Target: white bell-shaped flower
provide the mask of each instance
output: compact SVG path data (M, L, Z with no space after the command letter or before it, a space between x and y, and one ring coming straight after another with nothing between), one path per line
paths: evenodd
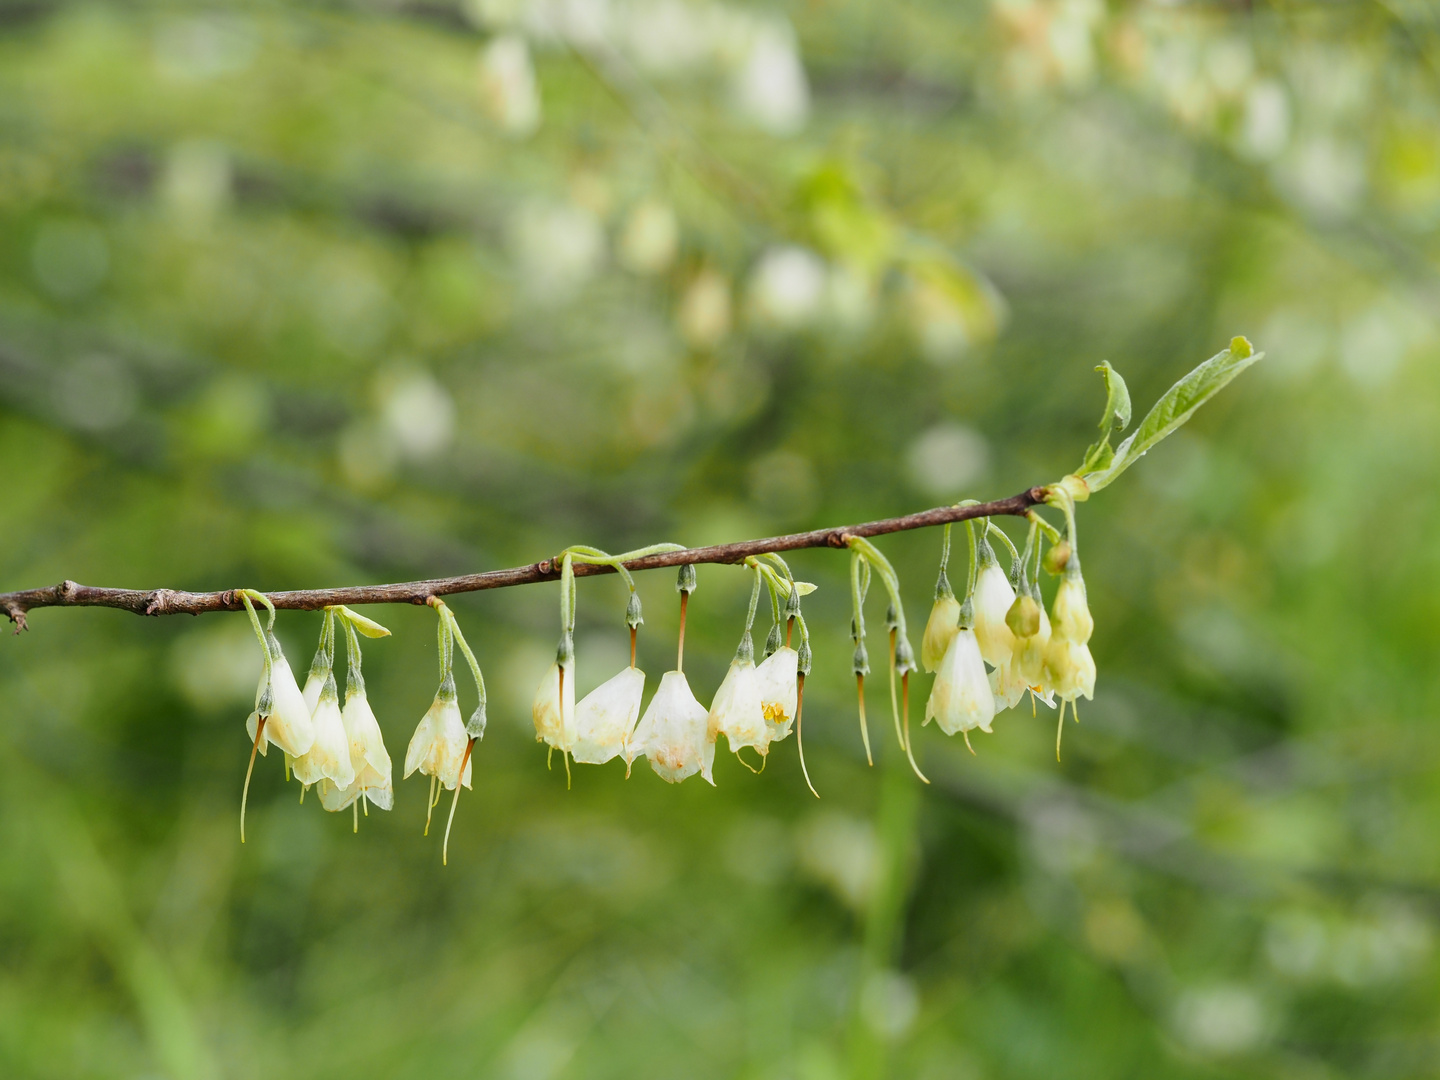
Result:
M295 757L293 764L294 775L306 787L325 781L341 789L351 786L355 778L349 745L333 676L327 676L312 716L314 736L310 749L302 755Z
M557 661L550 666L538 687L532 705L532 714L537 740L568 754L576 743L576 711L574 677L574 662L571 658L563 664Z
M1062 701L1073 701L1078 697L1093 698L1096 668L1087 643L1095 627L1089 610L1084 581L1074 564L1065 572L1052 605L1051 636L1045 651L1045 673L1048 684Z
M1018 704L1029 688L1029 684L1025 681L1016 661L1017 654L1013 654L1010 660L989 672L988 677L994 699L994 706L997 713L1011 708Z
M417 771L435 778L447 789L454 789L459 782L471 788L472 762L466 760L466 750L469 741L457 702L453 681L447 679L428 711L419 723L407 749L403 779Z
M1048 681L1045 671L1045 655L1051 638L1052 630L1049 616L1042 604L1039 608L1039 627L1036 633L1027 637L1017 638L1012 662L1018 674L1030 688L1043 697L1048 691Z
M293 758L298 758L308 752L314 739L314 733L310 710L291 670L278 645L272 637L271 642L272 661L270 668L271 711L267 717L258 746L261 755L265 754L268 744L272 742ZM256 697L256 709L247 720L247 731L250 739L254 744L259 724L259 706L266 688L266 677L262 674Z
M921 661L924 671L933 672L937 670L958 628L961 605L952 593L947 592L935 599L922 639Z
M726 737L730 750L734 752L745 746L752 747L763 755L768 750L769 734L762 709L760 693L753 659L736 657L732 662L713 700L708 716L708 737L713 743L721 733Z
M1055 632L1052 636L1046 651L1045 668L1050 689L1063 701L1072 701L1081 696L1089 700L1093 698L1096 675L1096 666L1087 644L1074 641Z
M796 718L798 695L798 652L789 646L783 646L766 658L756 669L756 679L762 710L768 731L768 741L773 743L788 736Z
M354 781L344 789L323 785L320 790L321 803L327 811L337 811L347 808L356 798L363 797L372 805L387 811L393 808L392 762L375 716L364 691L348 690L342 716L349 745L354 774Z
M694 696L683 673L672 670L664 675L656 692L627 745L624 755L628 764L641 755L646 757L655 773L668 782L677 783L698 772L713 785L712 770L715 745L708 732L708 711Z
M1006 574L992 554L987 560L983 558L978 572L973 596L974 610L974 629L982 658L993 667L999 667L1008 661L1014 646L1014 635L1006 621L1006 617L1017 596Z
M584 697L574 709L575 737L571 752L577 762L597 764L606 763L622 753L635 727L639 714L645 679L644 672L634 667L627 667Z
M936 674L931 694L926 706L925 723L934 719L943 732L950 735L978 727L989 734L995 710L995 701L981 655L975 632L967 627L958 630L948 649Z

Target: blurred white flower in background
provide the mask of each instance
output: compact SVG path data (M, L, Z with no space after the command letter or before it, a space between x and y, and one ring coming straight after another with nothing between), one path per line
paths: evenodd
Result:
M195 229L207 224L226 208L231 198L232 174L229 152L223 144L208 140L187 140L173 145L167 154L161 184L161 195L167 209L182 224Z
M1268 160L1277 157L1288 143L1291 124L1289 99L1282 84L1272 78L1253 83L1246 96L1240 135L1240 150L1247 156L1255 159Z
M92 354L80 358L62 369L53 386L55 406L62 418L77 428L89 431L102 431L116 428L132 418L140 401L135 379L129 367L119 358L103 354Z
M679 226L673 209L666 203L654 199L641 202L629 213L619 239L617 257L621 265L635 273L645 275L661 273L671 265L677 252L679 240Z
M1177 1035L1187 1044L1200 1052L1220 1056L1229 1055L1251 1050L1264 1040L1266 1025L1266 1014L1258 995L1248 987L1237 984L1221 984L1214 986L1190 989L1179 995L1174 1014L1174 1024Z
M758 322L783 329L794 329L805 325L819 315L826 289L828 277L826 263L811 250L795 245L771 247L763 253L752 271L749 284L749 298L751 311Z
M698 349L712 348L727 336L731 328L732 312L730 282L726 276L712 269L706 268L697 273L683 292L677 317L680 330L687 343Z
M877 1033L888 1039L898 1039L911 1029L919 1013L919 996L912 980L895 971L881 971L870 974L861 991L860 1012L868 1026Z
M191 707L201 711L222 710L252 701L263 664L252 629L244 619L231 619L191 630L176 638L170 648L169 669L173 685Z
M871 822L836 811L824 811L813 816L798 829L796 836L798 862L802 871L818 882L827 886L848 906L858 913L865 913L873 899L880 873L880 850Z
M416 370L403 370L387 374L379 382L377 391L384 423L402 456L411 460L421 461L433 458L450 445L454 434L455 404L448 390L427 372Z
M732 91L736 105L741 114L765 130L778 135L792 134L804 126L809 110L809 88L798 51L793 30L787 22L776 20L758 22L751 32L751 38L745 58L733 76Z
M959 498L967 493L967 489L987 473L989 465L989 449L987 439L973 428L955 422L943 422L926 429L912 443L906 455L908 476L915 487L929 497L944 500Z
M1354 209L1364 193L1366 185L1366 169L1364 155L1360 147L1351 141L1324 134L1313 136L1298 144L1285 161L1280 164L1277 176L1282 188L1299 204L1322 218L1330 219L1343 217Z
M604 256L604 237L601 225L593 213L572 203L535 200L523 204L512 220L509 239L523 282L532 298L542 302L558 302L567 298L596 272Z
M506 133L516 137L528 136L538 128L542 116L538 86L528 47L524 38L516 34L506 33L491 40L481 51L479 61L479 86L482 104L488 114Z

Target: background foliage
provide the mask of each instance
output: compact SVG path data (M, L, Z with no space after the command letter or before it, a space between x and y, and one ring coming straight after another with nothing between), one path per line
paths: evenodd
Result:
M1009 712L973 756L928 728L917 741L931 788L897 770L893 745L867 770L855 728L843 556L797 555L818 655L806 695L813 801L787 741L759 779L722 754L715 788L581 766L569 792L529 733L528 700L557 634L554 585L456 599L491 683L490 724L444 869L422 830L424 783L401 783L392 815L327 816L265 761L251 796L251 843L237 845L237 808L257 659L243 615L149 621L110 611L35 612L30 633L0 645L0 1072L12 1077L925 1077L1421 1077L1437 1074L1437 959L1435 502L1440 23L1425 3L1140 3L1058 0L754 3L671 0L4 3L0 20L0 588L54 583L283 588L424 577L531 561L569 543L714 542L1007 494L1076 467L1103 399L1092 366L1112 360L1143 408L1178 375L1243 331L1269 358L1081 512L1100 687L1056 765L1050 720ZM385 609L394 638L368 646L369 691L396 756L434 693L433 613ZM707 697L734 648L749 582L738 569L701 569L687 669ZM580 583L580 690L624 663L623 593L610 579ZM641 662L654 679L668 667L677 611L670 574L645 577ZM940 538L932 532L885 540L923 626ZM278 627L294 664L308 663L320 618L285 613Z

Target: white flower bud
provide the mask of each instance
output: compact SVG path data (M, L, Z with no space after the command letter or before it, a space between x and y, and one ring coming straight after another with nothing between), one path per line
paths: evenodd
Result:
M1095 664L1087 644L1061 636L1057 630L1052 636L1046 651L1045 664L1047 679L1056 696L1064 700L1072 701L1079 696L1084 696L1088 700L1093 698L1096 675Z
M749 745L763 755L768 749L769 733L765 722L753 660L736 658L731 664L725 677L715 695L708 716L708 735L712 742L721 734L725 735L732 752Z
M698 772L713 785L712 770L715 745L708 733L708 711L695 698L683 673L672 670L664 675L656 692L623 752L628 765L641 755L646 757L655 773L667 782L678 783Z
M571 751L576 762L596 764L606 763L622 753L638 719L645 680L643 671L633 667L628 667L586 695L575 708L575 740Z
M325 780L342 789L351 785L355 778L349 746L333 677L327 677L312 716L314 735L310 750L294 759L293 770L295 776L306 788Z
M795 649L783 645L756 668L756 681L770 742L778 741L788 736L795 718L797 707L797 682L799 655Z
M973 630L961 629L953 638L940 664L926 708L925 722L934 719L945 734L953 734L978 727L989 734L995 709L995 702L982 659L976 634Z
M1053 605L1052 625L1054 633L1078 644L1086 644L1093 633L1094 623L1088 608L1086 591L1083 579L1078 573L1067 573L1060 582Z
M921 654L922 667L927 672L933 672L937 670L958 628L961 604L951 593L936 598L923 634Z
M423 774L435 777L448 789L454 789L459 782L471 788L472 762L464 760L468 740L452 684L444 686L419 724L408 746L403 777L408 777L418 770ZM461 776L462 761L465 770Z
M975 632L983 659L994 667L1002 666L1009 658L1015 643L1014 635L1006 621L1006 617L1015 600L1015 593L1006 574L992 555L988 561L983 561L977 577L974 593L975 619Z
M573 748L576 738L575 715L574 660L570 659L561 664L557 661L550 666L537 689L532 706L532 714L537 740L568 753Z

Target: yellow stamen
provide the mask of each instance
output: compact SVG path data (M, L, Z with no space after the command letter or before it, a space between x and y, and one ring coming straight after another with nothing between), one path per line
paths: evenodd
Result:
M430 783L430 790L427 799L427 818L425 828L423 835L428 837L428 831L430 826L432 813L436 800L436 789L437 777L431 774Z
M972 756L976 754L970 742L968 735L968 729L966 729L961 731L968 750L971 752Z
M358 819L359 815L358 810L357 802L352 802L352 819L353 821L352 832L358 834Z

